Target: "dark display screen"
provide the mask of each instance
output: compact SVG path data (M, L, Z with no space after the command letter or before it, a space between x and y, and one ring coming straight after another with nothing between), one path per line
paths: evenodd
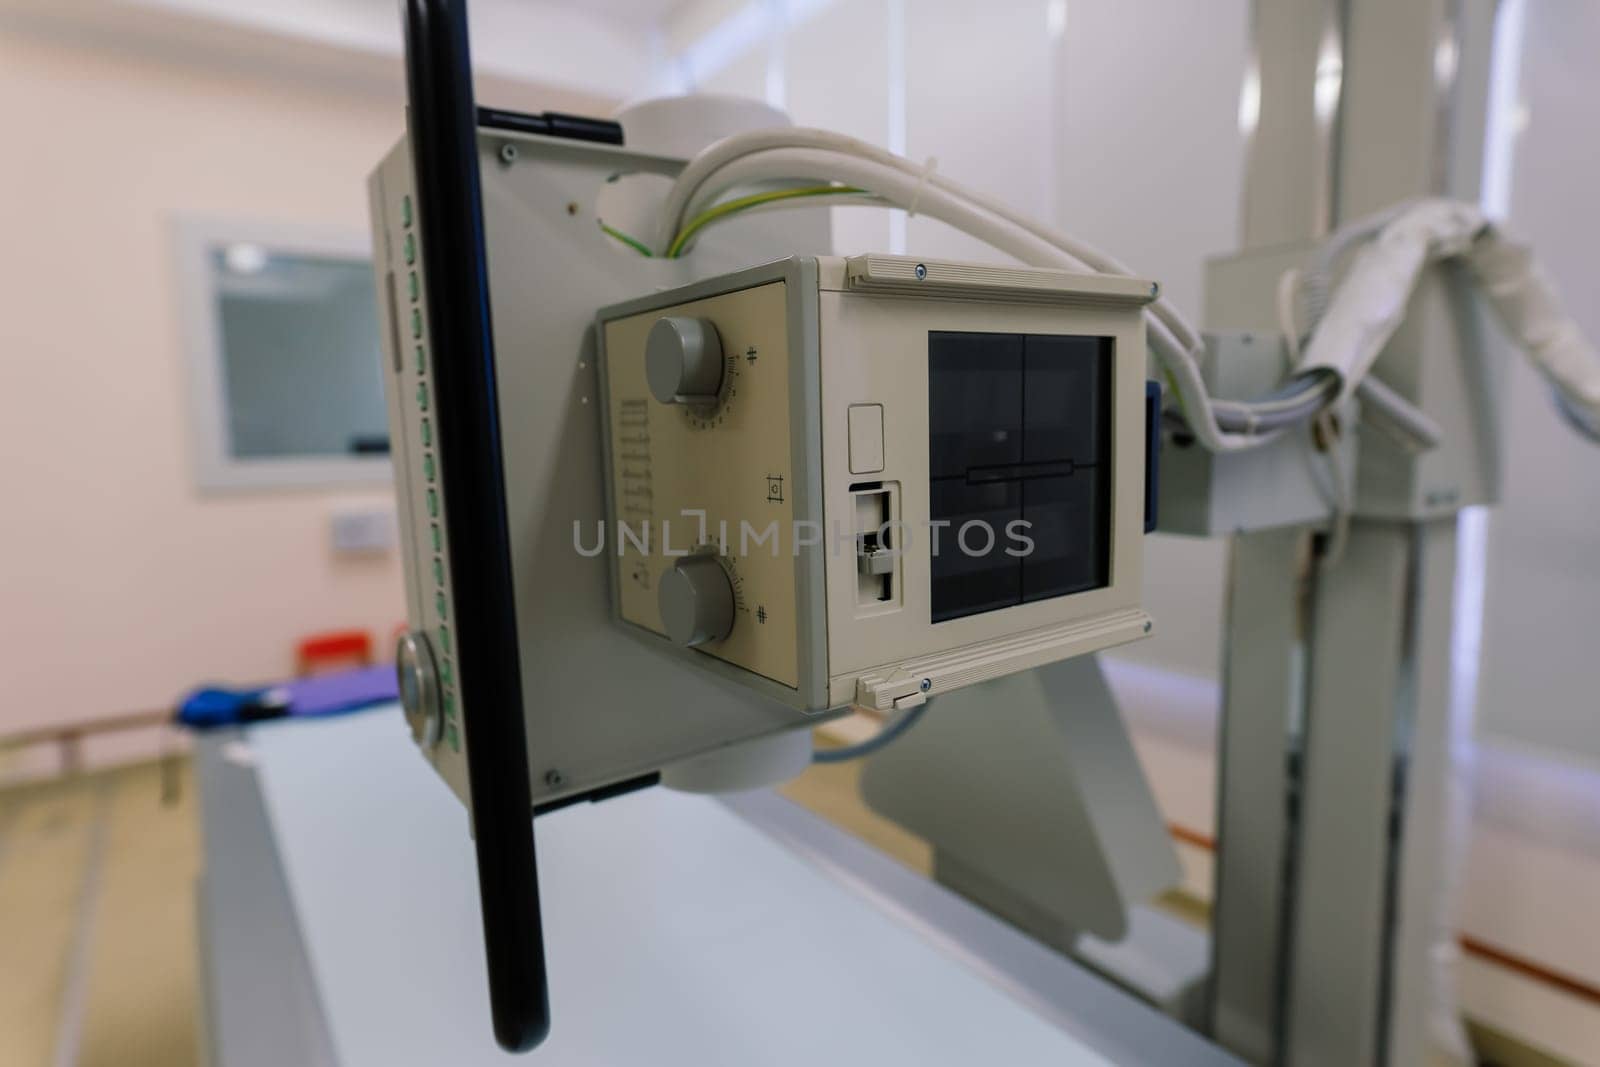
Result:
M1113 338L934 331L929 336L930 517L939 528L932 564L932 621L937 622L1107 586L1110 578L1111 445Z

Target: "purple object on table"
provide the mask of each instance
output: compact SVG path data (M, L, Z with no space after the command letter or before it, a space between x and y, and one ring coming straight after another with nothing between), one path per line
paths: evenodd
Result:
M181 701L176 712L176 722L199 730L286 717L310 717L340 714L398 700L398 685L394 665L385 664L376 666L298 679L274 686L233 689L209 686L194 690Z
M394 664L381 664L375 666L297 679L283 684L280 688L289 694L288 714L293 717L330 714L398 700L398 688Z

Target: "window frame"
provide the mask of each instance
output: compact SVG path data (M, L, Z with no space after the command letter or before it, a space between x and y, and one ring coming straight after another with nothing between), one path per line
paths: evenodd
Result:
M240 458L232 454L220 305L209 258L213 248L234 243L257 244L273 255L374 261L369 235L362 230L301 224L256 222L184 216L176 220L176 272L181 332L187 372L194 479L201 492L393 486L393 467L390 455L277 458ZM383 293L374 310L378 330L384 329Z

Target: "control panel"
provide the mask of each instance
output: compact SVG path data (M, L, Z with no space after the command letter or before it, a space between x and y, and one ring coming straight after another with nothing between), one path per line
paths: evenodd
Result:
M948 690L1144 636L1151 625L1140 604L1146 432L1142 309L1154 288L1136 279L868 256L789 260L605 309L600 314L611 552L616 616L622 625L673 654L809 711L845 705L907 706Z
M795 454L791 426L787 283L776 281L611 321L605 327L607 397L615 528L604 532L617 558L617 599L621 617L627 622L794 691L800 686L796 621L800 606L800 559L795 550Z
M373 176L370 189L381 327L384 331L384 373L391 431L391 451L396 463L396 494L411 628L400 637L395 652L401 700L414 741L459 796L466 795L465 741L457 673L446 515L446 462L438 434L432 350L425 299L424 261L419 211L408 169L387 165Z

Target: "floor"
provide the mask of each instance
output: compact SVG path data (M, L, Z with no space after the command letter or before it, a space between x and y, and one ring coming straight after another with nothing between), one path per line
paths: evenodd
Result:
M194 1007L197 985L192 886L200 861L194 790L186 763L170 769L177 778L165 779L161 765L144 764L77 778L0 791L0 1001L0 1064L19 1067L101 1067L187 1067L198 1062ZM859 799L859 763L816 766L780 791L919 871L930 871L932 856L928 844L869 811ZM1515 1067L1562 1062L1532 1053L1502 1033L1480 1029L1473 1034L1487 1061ZM1200 922L1206 921L1205 903L1180 890L1165 901L1170 910Z
M193 783L186 760L175 767L177 789L171 791L161 764L150 763L0 791L0 1066L13 1067L187 1067L198 1064L195 1005L197 976L192 887L201 859ZM859 764L819 765L782 790L792 798L844 826L924 874L932 867L928 845L866 809L858 797Z
M0 1065L102 1067L187 1067L197 1062L195 1025L196 955L192 885L200 861L194 795L186 764L176 766L176 799L163 803L163 767L153 762L78 778L10 788L0 796Z

